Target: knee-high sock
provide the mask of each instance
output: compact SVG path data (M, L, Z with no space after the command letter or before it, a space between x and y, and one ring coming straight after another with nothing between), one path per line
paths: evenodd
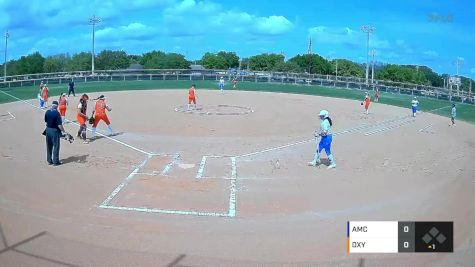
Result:
M112 127L109 123L108 127L110 134L113 134L114 132Z
M95 138L96 134L96 128L93 127L92 130L92 138Z
M320 152L317 147L316 153L315 151L313 162L315 163L315 164L320 162Z
M334 165L335 163L335 161L333 155L331 154L332 155L328 155L328 159L329 159L331 165Z

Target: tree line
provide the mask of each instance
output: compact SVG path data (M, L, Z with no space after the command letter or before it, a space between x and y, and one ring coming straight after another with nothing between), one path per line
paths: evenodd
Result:
M253 71L289 72L298 73L320 74L357 77L365 78L365 64L356 63L346 59L338 59L328 60L317 54L309 54L297 55L287 60L282 54L265 53L244 58L239 58L235 52L220 51L216 53L205 53L200 60L193 62L207 69L239 69ZM27 74L78 71L87 71L91 70L92 61L91 52L82 52L71 55L67 54L61 54L43 57L38 51L15 60L10 60L7 64L7 76ZM95 69L104 70L111 70L126 69L132 64L139 64L146 69L189 69L192 63L181 54L158 51L147 52L141 55L130 55L123 51L104 50L95 56ZM443 87L449 78L449 74L438 74L428 67L423 66L387 64L388 65L377 65L375 71L375 79L425 85L437 87ZM470 79L462 76L462 89L469 89Z

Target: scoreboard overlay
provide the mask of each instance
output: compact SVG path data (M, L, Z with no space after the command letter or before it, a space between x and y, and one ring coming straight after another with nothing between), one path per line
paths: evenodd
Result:
M348 253L395 253L428 252L453 252L453 222L449 221L347 221L347 240L346 244Z

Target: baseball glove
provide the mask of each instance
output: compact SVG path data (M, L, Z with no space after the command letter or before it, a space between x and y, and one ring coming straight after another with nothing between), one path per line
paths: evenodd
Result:
M74 139L74 138L71 134L67 133L66 133L62 135L61 134L61 138L69 142L69 143L73 143Z
M89 124L92 124L90 125L94 124L95 119L92 115L88 120Z
M363 102L361 102L361 105L363 105Z

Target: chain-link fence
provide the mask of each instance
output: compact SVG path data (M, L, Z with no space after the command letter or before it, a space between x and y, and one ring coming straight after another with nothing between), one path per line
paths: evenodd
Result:
M243 81L261 83L271 83L305 85L315 85L329 87L375 91L418 96L424 96L448 101L475 104L475 97L471 92L451 90L447 88L433 87L429 86L388 81L376 80L372 83L366 83L365 78L315 74L248 71L208 70L151 69L142 69L138 70L98 70L93 73L85 71L33 74L12 76L8 76L6 81L0 82L0 88L8 88L39 85L41 81L51 84L68 84L72 79L75 83L82 82L112 81L169 80L187 80L191 81L204 80L218 80L222 77L229 81L234 78L239 81Z

